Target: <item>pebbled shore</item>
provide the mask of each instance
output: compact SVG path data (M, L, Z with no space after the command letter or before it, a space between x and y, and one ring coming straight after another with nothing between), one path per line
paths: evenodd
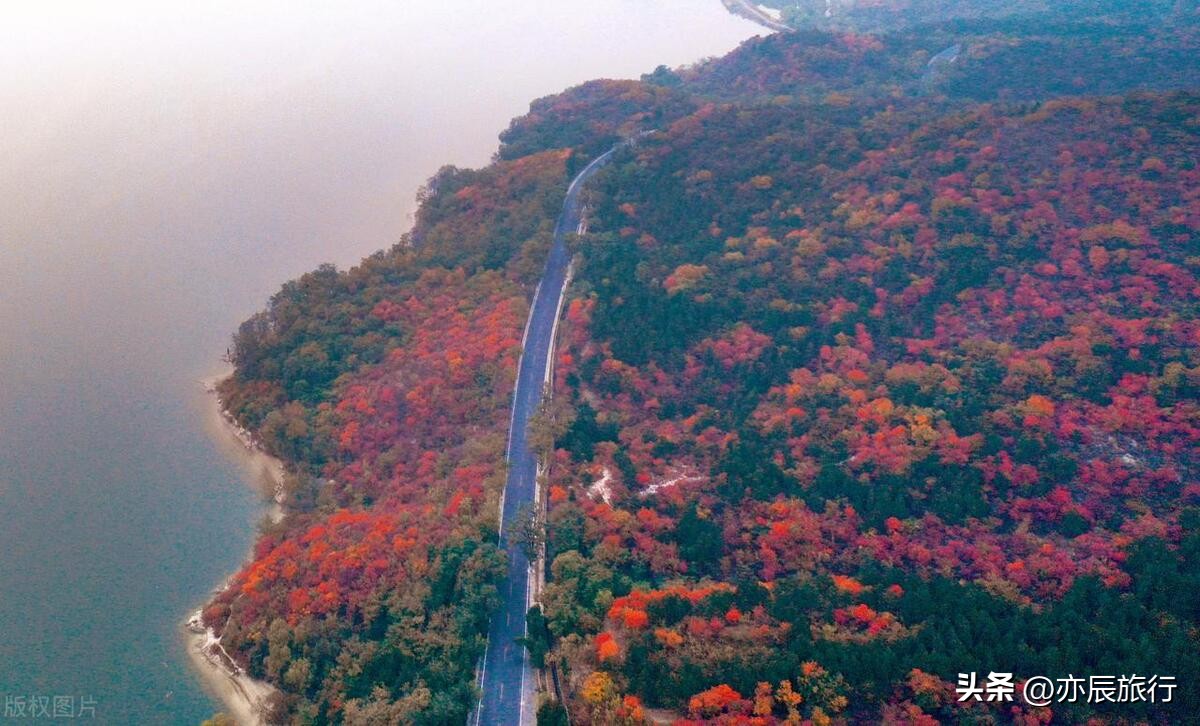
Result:
M266 723L262 715L265 703L277 690L269 684L250 677L227 653L215 631L203 624L199 608L188 617L183 627L189 661L206 689L222 701L225 712L243 726L259 726ZM224 454L243 468L248 481L254 482L271 502L267 514L274 523L283 518L283 483L286 470L282 462L263 451L249 432L237 424L225 409L217 391L218 384L230 374L226 373L200 381L208 395L205 404L205 428ZM228 581L217 587L214 592L219 592L228 586Z

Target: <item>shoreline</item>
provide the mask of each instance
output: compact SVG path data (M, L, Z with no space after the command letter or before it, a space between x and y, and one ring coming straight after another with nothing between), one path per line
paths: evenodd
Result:
M201 620L203 604L182 625L185 648L189 661L203 688L221 701L225 713L243 726L261 726L266 723L261 714L265 703L277 690L268 683L251 678L227 653L213 629L205 626ZM256 486L270 503L266 513L273 523L283 519L283 483L286 470L282 461L266 453L254 440L250 432L241 427L226 410L217 392L217 385L232 373L226 372L200 380L205 392L205 430L224 455L243 469L246 480ZM214 588L213 593L221 592L228 585L228 580Z
M266 453L256 441L251 433L240 425L226 409L216 387L233 373L226 372L202 379L200 383L207 395L205 426L210 437L219 447L225 456L239 465L245 472L247 477L272 504L268 512L273 522L279 522L283 518L284 480L286 469L282 461Z
M201 621L201 610L196 610L184 624L185 636L185 645L190 665L201 681L202 687L218 698L223 703L223 712L234 719L240 726L266 726L262 715L266 701L277 689L265 682L253 679L232 661L211 628L204 627Z

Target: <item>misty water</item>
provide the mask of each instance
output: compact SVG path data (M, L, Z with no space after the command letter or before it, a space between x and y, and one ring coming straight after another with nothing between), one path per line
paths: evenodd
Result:
M496 134L533 99L593 77L635 77L661 63L679 65L726 52L759 29L726 13L717 0L579 0L548 2L331 3L309 11L291 3L199 3L206 11L185 11L160 2L51 2L5 3L0 20L0 705L9 697L87 697L101 723L195 723L219 708L188 669L178 623L245 557L264 506L245 473L206 433L200 378L219 369L229 333L287 279L329 260L343 266L395 241L410 224L415 189L442 164L482 166L496 149Z

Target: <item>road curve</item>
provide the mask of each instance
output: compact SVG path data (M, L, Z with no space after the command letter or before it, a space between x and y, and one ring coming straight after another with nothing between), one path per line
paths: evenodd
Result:
M721 0L728 11L773 31L780 32L794 32L793 28L770 16L758 6L748 0Z
M515 389L506 456L509 468L501 506L501 544L507 552L508 566L506 581L502 587L503 603L491 618L487 647L478 677L482 696L470 722L478 726L508 725L521 726L535 723L534 678L526 650L517 640L525 635L525 615L532 601L532 572L530 564L520 546L509 540L506 529L522 508L532 505L535 499L537 462L527 443L527 430L530 419L539 406L550 371L555 330L564 295L570 257L565 244L565 235L582 230L582 207L579 197L584 183L609 160L615 148L594 160L577 175L569 186L556 227L546 266L534 297L526 327Z

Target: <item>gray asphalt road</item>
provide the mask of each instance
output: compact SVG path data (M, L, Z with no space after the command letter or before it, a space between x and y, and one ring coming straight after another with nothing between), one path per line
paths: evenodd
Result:
M502 589L504 602L492 618L487 649L479 678L483 696L471 721L477 725L522 725L535 723L534 678L526 650L516 640L525 635L525 615L530 603L531 565L520 547L508 540L506 529L521 509L532 504L535 495L537 462L526 441L529 420L540 404L549 368L554 334L570 257L565 245L565 236L581 229L580 191L585 182L609 160L612 149L590 163L570 184L555 230L553 244L530 311L515 389L507 453L509 468L502 506L501 540L509 559L507 580Z
M756 4L747 0L722 0L725 7L732 13L757 23L773 31L782 32L794 32L793 28L777 20L765 12Z

